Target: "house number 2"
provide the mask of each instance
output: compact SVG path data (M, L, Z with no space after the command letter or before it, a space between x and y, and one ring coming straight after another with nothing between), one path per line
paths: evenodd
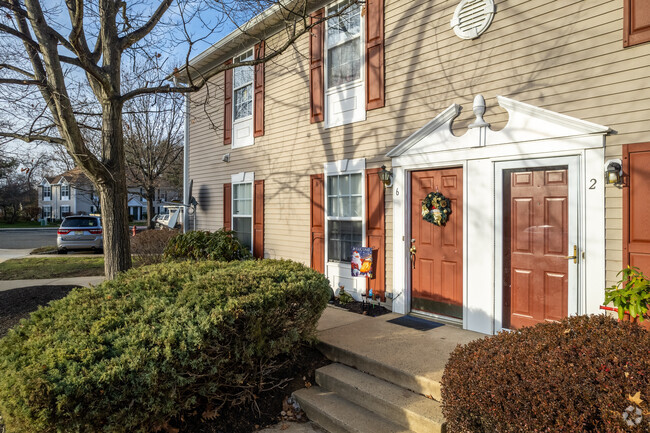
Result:
M595 178L591 178L593 179L590 179L591 185L589 187L590 190L592 190L596 189L596 185L597 181Z

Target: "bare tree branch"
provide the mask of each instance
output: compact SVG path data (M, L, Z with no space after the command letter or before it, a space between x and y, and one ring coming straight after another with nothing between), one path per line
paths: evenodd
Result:
M23 135L15 133L0 132L0 137L16 139L29 143L39 141L56 144L65 144L65 140L57 137L48 136L42 135Z
M120 50L123 51L139 41L149 34L158 23L162 17L172 4L172 0L163 0L148 21L140 28L126 35L120 39Z
M35 79L35 75L34 74L20 68L16 66L8 64L0 64L0 70L3 69L8 69L21 74L30 78L31 79Z

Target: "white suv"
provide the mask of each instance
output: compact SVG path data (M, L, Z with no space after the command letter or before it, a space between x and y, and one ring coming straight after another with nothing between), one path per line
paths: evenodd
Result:
M57 232L57 248L59 254L65 254L71 250L93 250L97 252L103 252L103 231L101 223L101 218L96 216L70 216L65 218Z

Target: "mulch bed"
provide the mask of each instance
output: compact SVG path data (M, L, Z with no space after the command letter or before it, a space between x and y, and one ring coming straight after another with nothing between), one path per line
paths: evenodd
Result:
M0 337L4 336L10 328L16 325L21 319L26 317L32 312L36 310L38 306L43 306L53 300L60 299L66 296L76 285L62 285L60 286L36 286L0 291Z
M315 370L330 363L317 349L307 346L297 348L297 352L290 360L287 356L285 365L272 376L276 383L282 383L281 386L261 393L253 403L234 407L223 408L217 417L210 420L202 419L200 414L188 419L171 423L171 427L178 427L181 433L251 433L282 421L307 421L306 416L294 410L287 398L295 391L315 384ZM67 285L63 286L36 286L10 290L0 291L0 339L7 331L39 306L44 305L53 300L65 297L69 291L77 286ZM4 429L0 421L0 433Z
M393 312L392 311L382 306L379 306L376 301L374 304L370 305L368 303L364 303L356 301L345 303L341 303L337 297L335 300L330 301L330 304L340 308L342 308L354 313L368 315L372 317L375 317L390 313Z

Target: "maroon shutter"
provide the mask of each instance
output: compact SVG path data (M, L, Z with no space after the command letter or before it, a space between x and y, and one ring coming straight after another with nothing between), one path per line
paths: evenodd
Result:
M325 273L325 260L324 256L325 244L325 225L324 202L324 174L311 175L310 184L310 194L311 200L310 219L311 231L310 235L311 245L310 249L311 261L311 268L323 274Z
M224 122L223 126L224 134L224 145L231 145L232 139L232 69L229 69L224 72ZM232 60L228 60L225 64L228 65L232 64Z
M650 165L650 143L639 143L623 145L623 170L625 182L623 188L623 265L638 267L645 275L650 275L650 202L648 198L650 191L647 170Z
M223 197L223 214L224 228L228 230L232 230L232 213L231 208L232 202L231 197L232 183L225 183L223 189L224 192Z
M650 41L650 1L646 0L624 0L624 36L623 41L625 47Z
M264 258L264 180L256 180L254 183L254 204L253 227L253 255L257 258Z
M366 5L367 10L366 17L366 108L368 110L384 107L385 103L384 78L384 0L367 0Z
M382 169L366 169L366 246L373 249L374 274L372 279L368 279L368 289L372 287L373 295L379 295L382 301L385 301L385 218L384 195L384 187L377 173Z
M316 123L324 120L324 23L320 23L311 29L310 38L310 123ZM324 8L318 11L313 13L310 18L312 24L316 22L324 17Z
M264 135L264 98L265 76L265 66L264 62L259 64L255 65L254 90L254 137L259 137ZM264 58L265 52L265 42L263 41L255 45L255 59L260 59Z

